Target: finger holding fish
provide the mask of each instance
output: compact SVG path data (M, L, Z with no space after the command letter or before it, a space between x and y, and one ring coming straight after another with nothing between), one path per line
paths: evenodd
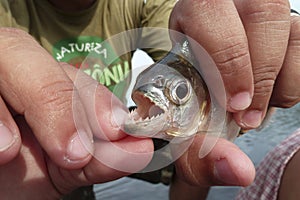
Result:
M298 88L299 84L300 70L300 15L294 14L297 16L291 16L291 30L288 47L282 69L281 69L275 83L273 93L271 98L270 103L273 106L287 108L291 107L295 105L300 102L300 91Z

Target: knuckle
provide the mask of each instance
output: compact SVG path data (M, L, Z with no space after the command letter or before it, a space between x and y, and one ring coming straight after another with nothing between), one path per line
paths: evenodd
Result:
M274 106L284 108L289 108L294 106L300 102L300 96L298 96L294 94L280 93L281 94L276 94L276 95L274 98L273 96L271 102L272 106Z
M275 81L271 79L265 79L261 80L255 83L255 96L261 96L261 97L270 95L271 91L272 93L274 83Z
M11 115L6 104L0 95L0 114L1 112L0 119L0 126L4 124L6 125L10 124L11 116Z
M248 49L245 45L244 43L235 43L237 44L230 45L211 54L215 61L220 71L221 71L223 76L229 76L229 77L240 73L241 72L246 71L243 69L250 68L251 63L250 60L250 55Z
M256 22L275 21L280 21L284 19L282 18L288 19L290 15L290 8L289 1L287 0L255 0L248 2L247 0L245 12L244 14L249 18L253 20L250 21Z
M74 89L74 87L70 80L59 80L50 83L44 84L46 85L41 86L36 90L38 95L38 99L37 103L39 103L42 108L46 108L47 110L51 110L60 111L68 109L72 106L72 100Z
M0 43L8 41L6 40L13 41L17 41L22 40L22 39L31 37L28 33L20 29L15 28L1 27L0 30Z
M23 30L15 28L7 27L0 27L0 35L3 36L18 36L29 35L28 33Z
M33 37L26 32L20 29L15 28L11 28L3 27L4 28L0 28L0 52L1 54L6 53L11 50L18 49L22 49L25 45L27 49L32 47L36 47L38 43L37 43Z
M294 16L293 18L292 16L291 23L291 29L290 40L292 40L299 41L299 45L300 47L300 17L298 16Z
M269 95L272 93L276 78L278 73L275 67L263 67L262 68L255 71L254 74L255 93L256 95L260 96L264 96Z

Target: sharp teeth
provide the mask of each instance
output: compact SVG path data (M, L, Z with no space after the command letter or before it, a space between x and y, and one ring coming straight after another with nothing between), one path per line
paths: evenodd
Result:
M134 109L130 111L130 115L131 114L135 113L137 109Z

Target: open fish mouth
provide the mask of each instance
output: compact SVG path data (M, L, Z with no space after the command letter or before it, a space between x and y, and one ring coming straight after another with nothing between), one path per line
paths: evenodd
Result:
M137 91L132 94L133 99L137 106L137 108L130 112L129 120L125 124L124 128L126 132L130 133L132 135L139 137L154 137L158 133L165 131L166 126L165 122L167 118L167 108L164 108L164 106L158 102L153 100L156 98L151 98L151 95L138 91Z
M158 118L165 114L165 110L158 105L157 104L154 100L153 102L150 97L145 94L141 92L135 92L133 95L134 100L137 105L137 108L130 113L131 117L136 123L143 122L148 122L154 119L154 118Z

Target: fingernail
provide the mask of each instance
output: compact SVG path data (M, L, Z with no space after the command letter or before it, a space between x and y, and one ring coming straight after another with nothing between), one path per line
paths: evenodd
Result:
M214 169L214 175L217 180L221 183L229 185L238 185L239 183L239 181L236 176L233 172L232 169L228 163L229 162L225 159L220 159L215 162Z
M229 104L230 108L236 111L244 110L245 109L249 107L251 103L252 99L250 93L246 92L242 92L240 93L239 93L232 97L231 98L229 101Z
M76 133L74 137L70 140L67 150L67 156L66 156L69 161L74 162L82 160L86 158L90 155L91 149L90 149L92 145L91 141L88 141L86 134L83 132L78 132L80 133Z
M10 147L14 143L15 139L15 138L12 132L0 121L0 151L4 151Z
M242 122L243 126L247 127L248 128L256 128L260 126L262 119L262 112L258 110L251 110L249 111L248 111L244 114L242 118Z

